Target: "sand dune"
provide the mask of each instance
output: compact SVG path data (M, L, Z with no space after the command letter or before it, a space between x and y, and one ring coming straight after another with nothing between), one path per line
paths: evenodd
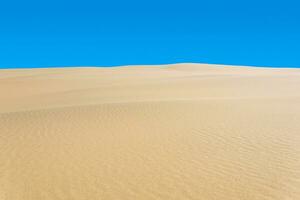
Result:
M194 64L178 64L165 66L145 66L106 68L64 68L0 70L0 200L53 200L122 199L155 200L159 199L228 200L300 200L300 69L281 69L238 67Z

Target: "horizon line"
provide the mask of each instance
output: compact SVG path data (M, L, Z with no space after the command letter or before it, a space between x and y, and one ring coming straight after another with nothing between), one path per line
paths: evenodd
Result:
M280 68L291 69L300 68L300 66L263 66L257 65L229 64L218 63L192 62L179 62L175 63L171 63L153 64L133 64L115 65L111 65L107 66L103 65L77 65L53 66L49 66L29 67L0 67L0 70L7 70L12 69L10 70L19 69L42 69L61 68L109 68L128 67L148 66L150 67L153 66L153 67L158 66L179 65L213 65L217 66L234 67L240 67L259 68Z

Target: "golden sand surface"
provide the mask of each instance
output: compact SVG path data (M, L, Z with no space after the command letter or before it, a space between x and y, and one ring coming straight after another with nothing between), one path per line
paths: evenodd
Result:
M300 200L300 69L254 68L199 64L176 64L163 66L138 66L107 68L65 68L0 70L0 200L178 200Z

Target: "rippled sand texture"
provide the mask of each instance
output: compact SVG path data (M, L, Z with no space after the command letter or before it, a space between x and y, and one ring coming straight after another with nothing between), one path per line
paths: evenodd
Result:
M180 64L175 65L149 67L145 66L117 68L75 68L0 70L0 200L91 200L95 199L116 200L186 200L300 200L300 69L277 69L230 67L194 64Z

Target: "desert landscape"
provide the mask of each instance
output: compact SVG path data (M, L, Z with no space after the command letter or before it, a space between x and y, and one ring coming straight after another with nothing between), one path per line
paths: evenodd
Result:
M131 66L106 68L92 67L22 69L0 69L0 200L86 200L90 199L121 200L255 200L300 200L300 69L284 68L265 68L196 64L175 64L156 66Z

